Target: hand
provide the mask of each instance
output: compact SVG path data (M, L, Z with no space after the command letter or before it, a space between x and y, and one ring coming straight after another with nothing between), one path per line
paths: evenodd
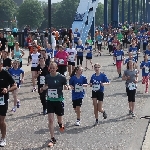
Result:
M2 93L5 94L9 91L5 88L1 88L3 89Z
M74 89L74 88L71 84L70 87L73 91Z
M29 66L29 63L27 63L27 66Z
M126 80L130 79L130 76L126 76Z
M42 70L40 68L39 74L43 73L42 72Z
M105 85L101 82L100 81L101 86L103 86Z
M43 91L43 88L40 88L40 93L44 92Z

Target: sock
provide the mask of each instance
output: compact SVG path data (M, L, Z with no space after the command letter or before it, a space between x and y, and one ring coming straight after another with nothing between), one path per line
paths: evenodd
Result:
M81 120L77 118L77 121L79 121Z
M96 122L98 122L98 119L96 119Z

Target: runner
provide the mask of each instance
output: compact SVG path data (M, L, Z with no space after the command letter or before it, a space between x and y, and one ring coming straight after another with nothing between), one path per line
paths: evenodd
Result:
M121 49L121 44L117 46L117 48L116 51L114 52L114 59L116 59L116 67L117 67L117 72L118 72L119 78L121 78L121 67L122 67L122 61L124 60L124 53L123 50ZM115 60L114 61L115 61Z
M138 82L137 78L138 80L138 72L136 68L135 70L135 63L131 61L130 60L127 64L127 68L124 72L122 79L126 81L126 90L128 98L129 106L129 115L132 115L132 117L135 117L134 110L135 105L135 101L136 87L137 89L136 83Z
M16 59L13 63L13 66L10 70L9 68L9 72L12 76L15 82L16 83L18 88L12 92L12 93L14 100L14 107L12 109L13 112L16 112L16 108L19 108L20 106L20 100L18 98L18 94L20 86L24 81L24 71L19 67L20 61L18 60L17 62ZM20 77L21 75L21 79Z
M148 59L148 55L145 55L144 57L144 61L141 63L140 68L141 70L142 68L142 84L145 84L146 85L145 92L146 93L148 93L149 77L150 61L149 63Z
M11 92L17 89L17 84L15 84L15 82L11 76L7 71L3 70L2 58L1 60L0 58L0 128L2 136L1 135L0 146L2 147L6 146L6 126L5 119L8 107L9 92ZM10 86L10 87L8 90L8 86Z
M0 56L2 57L3 52L4 52L7 45L7 42L6 37L5 39L3 33L0 32L0 41L1 45L0 50Z
M37 46L34 46L33 48L33 52L29 57L29 63L26 65L29 66L32 61L31 69L32 77L32 83L33 85L32 92L36 92L35 79L37 75L37 68L39 60L39 55L41 54L37 52Z
M21 48L20 50L19 44L17 41L15 44L14 50L12 52L12 58L14 58L14 60L19 60L19 67L22 68L22 58L24 55L25 54L23 50Z
M51 133L51 139L49 144L48 145L49 147L53 147L56 142L56 140L54 136L54 112L57 116L58 124L61 132L65 131L64 130L64 126L62 122L62 117L64 114L64 101L62 89L68 90L69 88L68 84L67 86L67 81L65 77L56 71L58 68L57 69L57 64L55 62L51 62L49 67L50 69L50 74L48 74L45 78L45 85L41 88L41 92L43 92L43 90L47 90L48 91L47 96L47 109L49 125L50 135Z
M92 49L90 45L88 44L90 43L86 43L85 47L86 45L86 48L85 49L87 53L86 58L86 65L85 70L89 69L88 67L87 69L87 64L88 60L89 60L93 70L92 56Z
M61 74L66 76L67 67L68 53L64 51L62 46L60 44L59 49L59 51L57 53L55 57L55 59L58 63L58 72Z
M8 57L8 53L9 52L5 51L3 53L3 69L5 70L9 70L11 68L12 64L12 60L9 58Z
M68 69L69 75L70 77L72 72L75 68L75 63L77 55L77 51L75 50L76 49L71 47L73 46L72 43L71 44L70 42L69 47L66 51L69 55L68 60Z
M92 97L94 109L95 120L96 118L95 127L98 123L98 112L104 113L103 114L104 119L108 118L107 117L107 115L104 109L102 108L104 96L104 87L105 85L109 85L109 81L106 75L105 74L100 72L100 66L101 68L100 64L96 63L94 66L95 73L92 76L90 80L90 86L92 86Z
M42 88L45 83L45 77L48 73L49 75L48 68L48 67L45 63L45 59L42 57L40 57L39 60L39 65L37 66L37 70L38 74L37 72L37 78L38 92L40 96L41 103L43 107L43 115L46 115L47 114L47 110L45 109L47 109L46 104L46 91L40 92L40 88Z
M75 68L70 77L71 77L69 81L69 84L72 89L72 97L73 107L77 116L77 121L75 122L75 126L80 126L80 117L81 109L80 111L81 107L83 98L84 98L85 92L83 88L83 87L87 87L87 81L86 77L82 75L83 69L83 68L78 66L76 67Z
M8 44L8 55L9 57L11 51L12 53L14 49L14 36L10 33L12 32L8 32L7 38Z

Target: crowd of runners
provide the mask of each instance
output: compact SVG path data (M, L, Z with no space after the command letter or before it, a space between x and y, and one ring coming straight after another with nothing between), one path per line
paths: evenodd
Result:
M49 129L51 137L48 147L52 147L56 142L54 134L54 114L57 114L57 121L61 132L63 132L65 128L63 123L64 105L63 90L72 90L72 105L77 117L75 122L75 126L80 126L80 120L82 101L85 94L85 88L92 87L92 91L91 91L94 109L94 113L95 121L94 126L98 125L98 112L102 113L105 120L107 117L107 112L103 109L104 89L105 85L109 85L110 83L106 74L102 73L100 63L93 64L92 61L93 56L98 57L106 57L102 55L103 50L108 50L110 57L112 57L112 62L116 68L116 76L118 73L118 78L122 78L125 82L127 96L129 104L129 114L131 117L135 117L134 111L135 101L135 97L140 69L142 70L142 84L145 84L145 93L148 93L150 61L150 31L145 23L139 29L132 25L128 26L125 24L118 29L112 29L110 26L106 31L101 27L97 27L95 33L95 40L93 43L90 34L83 46L78 29L75 31L64 29L59 31L53 30L51 38L52 44L48 44L48 30L46 31L43 46L29 34L25 38L29 52L28 62L27 66L31 66L32 86L31 92L38 92L41 102L43 115L48 114ZM23 85L25 72L22 68L24 52L19 46L17 39L17 35L10 34L9 32L5 39L2 32L0 34L0 54L1 56L0 63L0 125L1 133L0 146L4 147L6 144L6 126L5 119L8 107L9 93L10 91L14 100L14 106L11 111L14 112L20 107L20 101L18 97L19 88ZM87 79L82 73L89 69L93 69L93 74L88 82ZM143 55L143 60L138 68L138 55ZM128 56L126 59L124 48L128 48ZM127 65L126 70L122 71L122 65ZM83 68L83 61L86 61L86 64ZM8 46L8 51L5 50Z

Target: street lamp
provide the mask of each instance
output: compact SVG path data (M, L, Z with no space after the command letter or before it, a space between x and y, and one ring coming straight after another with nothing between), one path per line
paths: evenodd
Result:
M51 45L51 0L48 0L48 26L50 34L49 37L49 42Z

